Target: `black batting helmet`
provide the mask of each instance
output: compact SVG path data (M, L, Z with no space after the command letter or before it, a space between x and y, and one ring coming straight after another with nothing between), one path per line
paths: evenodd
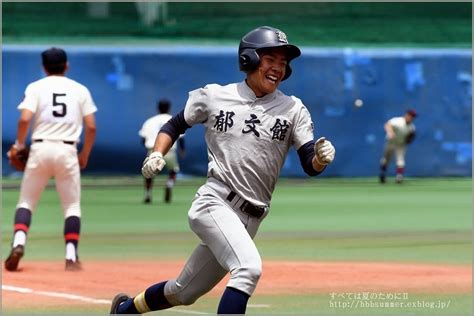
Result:
M261 49L268 48L281 47L286 48L287 51L288 63L286 67L286 74L282 80L286 80L290 76L292 71L289 62L293 59L299 57L301 53L300 49L296 46L289 44L285 33L278 29L267 26L261 26L247 33L241 40L239 47L239 61L240 71L249 72L257 68L260 62L260 58L257 52Z

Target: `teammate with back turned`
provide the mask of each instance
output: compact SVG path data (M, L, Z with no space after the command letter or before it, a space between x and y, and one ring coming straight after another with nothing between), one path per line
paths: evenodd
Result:
M230 279L222 296L217 310L217 314L245 314L248 300L255 290L262 271L262 261L253 239L261 222L269 212L271 197L285 159L291 146L297 150L302 166L306 173L312 176L319 175L334 158L335 150L331 142L322 137L314 141L312 120L308 111L299 98L283 94L278 88L279 84L291 76L290 61L300 56L300 49L288 43L285 33L272 27L263 26L253 30L242 38L238 51L240 69L248 74L243 82L223 86L212 84L190 92L185 108L168 122L158 134L153 153L145 159L142 170L146 179L158 174L165 164L163 157L171 147L174 141L187 129L197 124L204 124L208 150L208 181L198 189L188 214L189 225L201 240L177 278L161 282L151 286L133 298L121 293L114 297L110 314L136 314L165 309L180 305L190 305L214 287L226 274L230 273Z
M26 89L24 99L18 107L21 112L18 124L17 139L13 149L9 152L8 156L13 156L13 152L25 148L29 128L32 124L32 143L21 185L20 194L14 220L14 233L11 252L5 263L6 270L13 271L18 269L19 261L23 257L29 228L31 223L31 219L41 195L50 178L54 176L64 214L64 238L66 246L65 263L66 270L73 271L82 269L78 256L78 246L80 233L81 217L80 196L81 192L80 177L80 170L87 166L95 138L96 130L95 118L94 114L97 110L88 89L80 83L66 77L65 73L69 68L66 52L61 49L52 47L41 54L43 68L47 76L28 85ZM78 154L76 146L79 141L83 126L83 121L85 126L85 134L82 149Z
M158 114L151 117L146 120L139 131L139 135L142 139L142 141L147 151L147 155L152 154L157 134L160 130L172 117L169 113L171 108L171 102L166 99L162 99L157 102L157 110ZM179 151L175 143L164 157L165 162L168 170L168 177L165 188L165 197L164 199L166 203L170 203L172 196L172 190L175 184L177 175L180 170L178 160L178 153L182 156L184 156L185 148L183 135L178 139ZM144 203L149 204L152 200L153 178L145 178L145 192Z

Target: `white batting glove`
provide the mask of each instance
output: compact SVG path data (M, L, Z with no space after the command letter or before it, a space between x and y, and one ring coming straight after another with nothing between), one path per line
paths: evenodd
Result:
M325 139L325 137L320 137L315 143L314 148L316 161L321 165L326 165L330 163L334 160L335 154L335 149L331 142Z
M164 159L162 153L158 152L153 152L147 157L145 159L143 163L142 170L142 174L145 178L149 179L153 177L159 173L163 168L166 164Z

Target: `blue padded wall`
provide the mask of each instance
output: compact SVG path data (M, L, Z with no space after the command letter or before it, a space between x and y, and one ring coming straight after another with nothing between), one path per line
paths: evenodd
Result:
M324 176L375 176L378 172L378 165L384 142L383 124L391 117L402 115L406 108L414 107L420 115L415 122L418 131L416 141L408 148L406 172L408 176L470 176L472 157L471 121L472 111L472 54L470 50L438 49L322 49L302 47L302 57L292 63L293 75L279 87L283 92L299 97L310 110L315 126L315 137L325 136L333 142L337 150L335 162L325 171ZM172 114L178 113L184 106L189 91L211 83L225 84L243 80L244 74L238 71L236 47L198 47L192 46L152 47L148 48L65 46L71 66L67 76L86 85L90 90L99 109L96 115L98 127L97 139L87 173L105 173L138 174L145 152L137 133L144 121L155 113L155 101L163 96L173 101ZM2 141L3 176L13 172L5 158L6 152L15 139L18 114L17 108L27 84L44 76L40 67L40 52L48 47L3 45ZM207 167L207 155L202 126L189 129L185 137L187 153L181 164L183 174L205 175ZM304 176L296 151L292 149L282 171L282 176ZM363 107L353 106L356 99L363 100Z

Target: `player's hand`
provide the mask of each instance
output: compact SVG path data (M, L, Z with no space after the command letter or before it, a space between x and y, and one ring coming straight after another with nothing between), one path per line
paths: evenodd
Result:
M162 153L158 152L153 152L144 160L142 168L142 174L145 178L149 179L153 177L159 173L162 170L166 163L164 161Z
M321 165L326 165L330 163L334 160L335 154L335 149L331 142L325 139L325 137L321 137L316 141L314 146L315 156L316 161Z

